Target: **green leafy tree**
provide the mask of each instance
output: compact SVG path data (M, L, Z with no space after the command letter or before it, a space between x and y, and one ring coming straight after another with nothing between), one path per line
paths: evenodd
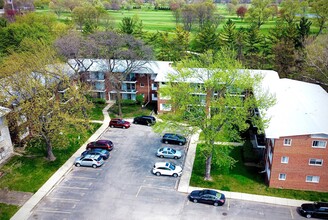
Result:
M88 120L82 113L82 109L90 109L90 105L87 101L79 84L78 83L72 84L68 76L60 69L61 65L56 66L58 60L54 49L46 45L44 42L38 41L25 40L22 46L30 49L21 53L14 52L9 55L1 65L0 71L1 87L0 97L2 101L2 105L9 107L14 103L18 106L12 117L9 121L16 121L23 116L26 120L26 124L29 128L30 134L41 139L45 143L47 159L51 161L56 159L52 148L57 147L69 146L70 141L69 136L77 131L83 135L88 127ZM59 94L58 91L63 89L67 92Z
M315 14L315 16L317 23L319 26L319 30L317 35L321 34L323 30L327 27L328 13L328 9L327 11L328 5L328 1L324 0L312 0L310 3L311 9Z
M271 4L271 0L252 0L251 6L248 10L247 13L247 17L252 23L256 24L259 29L266 21L267 21L271 14L270 6Z
M122 20L121 24L120 25L120 30L122 33L129 34L133 34L134 30L136 25L134 19L130 17L124 17Z
M210 49L216 51L219 49L219 45L217 29L218 25L214 23L209 22L203 25L203 26L198 32L195 38L195 44L194 46L196 51L202 53Z
M303 14L304 7L308 6L307 5L307 1L291 0L284 0L280 5L281 9L280 10L281 16L283 20L290 24L294 22L296 18L297 15L302 14Z
M246 70L242 75L239 70L243 67L235 58L235 54L228 50L223 49L214 54L209 50L195 59L182 60L177 66L178 73L170 75L169 80L165 87L159 89L160 96L170 97L169 103L173 112L163 115L165 122L164 127L171 129L182 129L190 131L190 126L196 130L200 129L204 138L204 142L200 152L205 158L205 180L211 180L211 166L214 164L226 170L232 167L236 161L229 154L229 147L221 146L217 146L214 142L219 141L240 140L239 132L247 129L249 125L246 121L250 119L262 129L265 122L256 117L250 117L250 110L256 107L261 109L265 109L273 103L273 99L258 90L260 83L261 76L251 76ZM255 98L251 93L251 91L258 91Z
M87 5L75 7L72 12L72 18L74 22L78 25L80 31L81 30L87 30L87 33L93 33L97 28L97 22L99 14L98 13L97 9L93 6L89 4L87 4Z

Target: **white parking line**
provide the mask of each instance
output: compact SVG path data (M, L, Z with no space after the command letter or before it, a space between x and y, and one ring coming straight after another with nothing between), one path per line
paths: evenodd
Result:
M157 189L169 191L176 191L170 187L160 187L146 186L140 186L136 195L137 198L139 194L139 192L140 192L142 188L146 188Z
M90 177L77 176L73 176L74 178L85 179L91 179L89 180L93 179L97 179L98 178Z
M50 210L44 209L39 209L36 211L41 212L55 213L64 214L69 214L72 212L62 211L52 210L48 209Z
M293 220L294 218L292 208L290 208L290 213Z
M78 199L73 199L61 198L51 197L50 199L50 197L47 199L54 200L60 200L64 202L73 202L71 203L82 201Z
M64 188L72 189L85 190L89 190L89 188L79 187L63 186L59 186L57 187Z

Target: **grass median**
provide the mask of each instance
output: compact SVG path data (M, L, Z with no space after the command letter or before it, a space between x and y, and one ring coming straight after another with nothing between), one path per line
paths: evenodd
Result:
M205 159L200 152L201 144L198 144L191 178L190 185L205 188L211 188L220 190L253 194L278 197L302 200L319 201L328 201L328 193L309 191L270 188L265 184L264 175L259 173L259 168L247 166L244 165L242 150L243 146L233 147L230 153L231 156L238 161L235 165L236 166L229 171L231 172L226 172L218 166L213 165L211 171L212 181L204 181L205 167Z

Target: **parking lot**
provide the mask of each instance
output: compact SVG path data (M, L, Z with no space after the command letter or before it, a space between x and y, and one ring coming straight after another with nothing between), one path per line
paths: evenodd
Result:
M139 125L133 125L128 129L110 128L102 135L101 139L109 139L113 141L114 147L109 158L102 167L96 169L87 167L73 167L62 179L39 203L34 209L29 219L150 219L265 219L303 219L296 213L295 208L271 205L235 200L228 200L224 206L220 207L192 203L187 200L187 194L176 191L180 178L165 176L156 176L151 173L152 165L158 161L172 161L179 165L183 164L185 153L179 160L169 159L162 159L155 156L157 149L165 144L160 143L161 135L153 133L151 127ZM175 149L184 151L186 146L174 145Z

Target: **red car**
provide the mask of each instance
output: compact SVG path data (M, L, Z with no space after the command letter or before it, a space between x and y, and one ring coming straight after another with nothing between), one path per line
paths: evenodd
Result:
M107 140L99 140L92 142L88 143L87 147L85 148L88 150L94 149L97 148L104 149L110 151L114 148L114 146L112 142L113 141Z
M111 119L110 124L109 122L109 126L113 128L114 127L122 128L124 129L129 128L131 124L129 124L131 123L122 119Z

